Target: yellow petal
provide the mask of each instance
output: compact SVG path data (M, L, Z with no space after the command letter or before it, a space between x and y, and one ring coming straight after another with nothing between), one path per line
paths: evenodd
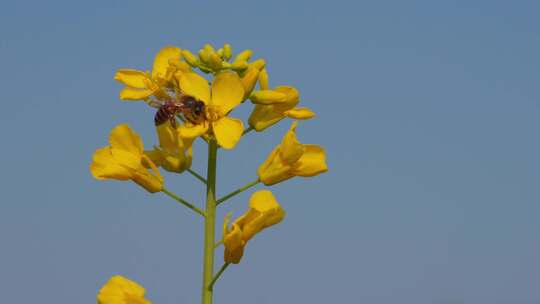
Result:
M115 73L114 79L128 86L135 88L143 89L147 88L148 75L144 72L138 70L130 69L120 69Z
M212 104L218 106L221 114L223 116L242 102L244 95L244 89L241 80L237 74L233 72L222 72L217 75L212 84Z
M244 226L243 231L243 239L246 241L252 238L257 233L268 227L276 224L283 220L285 213L275 198L271 191L265 190L254 192L250 199L250 208L258 213L259 216Z
M213 131L217 141L220 146L225 149L233 149L241 137L244 129L242 120L234 118L222 117L216 121L212 122Z
M199 100L203 101L205 104L209 104L210 98L210 88L207 80L201 76L193 72L189 72L187 73L183 73L179 75L180 77L178 80L181 91L185 94L194 97Z
M130 179L132 175L129 169L116 162L111 153L110 147L104 147L96 151L93 156L93 160L90 166L90 170L93 176L98 180L109 179L126 180Z
M117 149L130 152L136 155L142 155L144 147L143 148L143 143L140 137L136 132L132 131L130 127L126 124L122 124L115 127L111 132L109 137L109 141L111 145L112 149Z
M159 141L159 144L161 148L170 152L176 151L179 147L180 144L179 141L177 129L172 126L170 121L166 121L166 122L157 126L156 125L156 129Z
M283 103L287 101L287 94L272 90L260 90L262 91L257 91L252 93L249 98L253 103L263 105L270 105L279 103Z
M195 138L202 135L206 133L209 127L209 123L205 123L194 125L187 123L188 124L183 124L179 129L179 133L181 137L190 139Z
M274 110L274 106L269 105L269 106L260 105L256 105L248 120L250 126L252 126L258 132L262 131L265 129L278 122L285 117L284 113Z
M156 56L154 60L152 74L152 78L156 78L159 77L164 78L167 72L169 65L169 59L179 59L181 55L181 49L177 47L173 46L168 46L161 49Z
M301 157L304 152L304 147L298 140L295 133L297 122L295 121L292 125L289 130L285 135L280 146L280 157L282 161L286 164L292 165L294 163Z
M148 89L138 89L129 87L125 87L120 93L120 99L123 100L142 100L147 98L153 94L153 91Z
M326 156L325 152L323 148L317 145L306 144L304 152L301 158L294 164L292 173L298 176L309 177L317 175L324 172L329 171L326 162Z
M314 117L315 117L315 113L310 110L311 109L305 108L295 108L285 112L286 115L291 118L296 119L303 120L310 119Z

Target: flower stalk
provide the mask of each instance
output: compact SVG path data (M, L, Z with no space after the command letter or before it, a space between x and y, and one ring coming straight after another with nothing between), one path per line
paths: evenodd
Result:
M179 196L171 192L165 188L163 188L162 191L164 193L178 202L192 210L196 212L202 216L205 217L205 212L195 206Z
M216 204L218 205L235 196L239 194L260 183L260 181L257 177L257 179L233 191L221 198L217 200Z
M225 262L220 269L214 277L211 282L208 288L211 292L213 289L213 287L216 282L220 277L222 274L227 268L230 264L231 263Z
M212 304L213 291L210 287L213 279L214 257L215 235L216 209L217 204L216 199L216 176L217 150L218 146L215 139L211 139L208 144L208 160L207 177L206 206L206 213L204 229L204 247L203 270L202 303L203 304Z

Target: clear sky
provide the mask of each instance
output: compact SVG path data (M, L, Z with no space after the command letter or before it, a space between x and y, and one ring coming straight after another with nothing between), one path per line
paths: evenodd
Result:
M171 44L197 51L205 43L231 43L236 50L250 48L268 63L271 85L288 84L300 89L303 104L317 112L317 119L299 124L298 135L302 142L320 144L327 148L330 172L313 179L297 179L271 188L288 213L284 222L252 240L240 265L228 269L215 289L217 303L294 303L529 304L540 302L540 160L540 26L538 1L53 1L4 1L0 13L0 86L2 90L0 180L0 286L2 303L94 303L97 289L113 274L124 274L145 286L153 303L199 303L203 225L197 216L160 194L151 195L132 183L95 181L87 170L94 150L107 144L108 133L115 124L127 123L140 133L148 146L155 143L151 110L143 104L120 102L117 94L122 87L111 79L118 68L150 69L153 56L161 47ZM249 134L234 151L220 153L218 193L223 194L253 179L256 168L290 125L287 121L262 134ZM167 176L167 186L200 205L204 188L188 176ZM224 204L219 217L231 210L238 216L247 206L248 192ZM205 147L196 144L194 169L204 171Z

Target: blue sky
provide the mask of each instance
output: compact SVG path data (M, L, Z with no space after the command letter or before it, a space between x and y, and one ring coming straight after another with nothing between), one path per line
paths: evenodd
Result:
M5 303L92 303L100 286L113 274L121 273L143 284L154 303L198 303L200 292L202 224L197 217L161 194L151 195L131 183L97 182L87 170L93 151L106 144L111 127L126 122L141 134L148 146L155 142L151 110L142 104L119 102L120 85L111 79L118 68L150 69L152 58L161 47L172 44L195 51L208 42L219 45L229 41L235 50L252 48L256 56L267 60L271 85L289 84L300 89L303 104L318 113L317 119L300 123L297 133L301 141L325 146L331 171L314 179L296 179L270 188L288 213L285 221L251 241L242 263L227 270L215 290L217 303L443 303L539 303L540 231L540 149L539 132L540 28L537 1L277 1L269 2L237 1L5 1L0 12L0 58L3 107L0 116L1 157L0 250L0 285ZM233 152L220 153L218 192L223 194L253 179L256 168L290 125L287 121L261 134L249 134ZM168 187L199 204L204 189L188 176L167 176ZM224 204L219 217L231 210L238 216L247 206L248 192ZM205 147L196 144L194 169L204 171ZM246 118L248 106L235 114Z

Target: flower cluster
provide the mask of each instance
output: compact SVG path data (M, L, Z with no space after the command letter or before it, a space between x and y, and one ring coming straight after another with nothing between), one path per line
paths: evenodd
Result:
M141 101L153 109L153 120L157 136L157 144L146 150L139 135L126 124L120 124L111 131L108 146L99 149L94 153L90 170L95 179L131 180L151 193L162 192L200 214L214 225L215 209L220 203L245 190L260 183L271 186L296 176L311 177L327 171L325 150L319 145L300 143L295 135L299 120L312 119L316 113L305 107L299 107L300 93L295 87L283 85L270 87L265 59L252 60L253 52L245 49L234 56L231 45L227 44L217 50L209 43L195 54L187 50L172 46L163 47L155 57L151 72L132 69L119 69L113 78L125 86L120 92L120 100ZM219 199L215 197L215 164L218 147L229 150L235 148L243 136L252 131L261 132L285 118L292 118L293 122L281 141L258 168L255 181ZM261 190L252 194L248 211L231 223L230 214L224 219L222 240L225 265L240 263L248 241L263 230L282 221L286 213L269 190ZM165 179L158 169L178 174L188 171L207 186L207 204L205 212L165 188ZM144 296L144 289L135 283L116 275L99 292L98 303L150 303ZM208 143L209 150L207 179L192 170L191 165L194 158L193 144L198 138ZM205 229L204 298L207 291L211 292L214 281L210 282L207 274L212 272L213 258L213 226ZM244 120L231 116L235 109L244 104L253 106L245 127Z

